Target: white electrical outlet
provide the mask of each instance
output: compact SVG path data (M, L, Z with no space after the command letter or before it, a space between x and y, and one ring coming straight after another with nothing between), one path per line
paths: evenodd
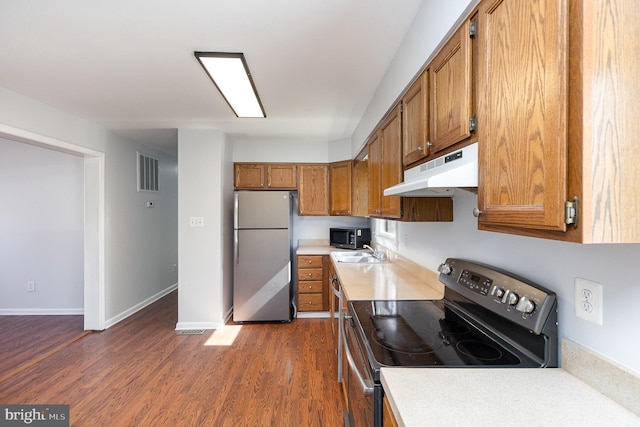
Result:
M35 292L35 281L27 281L27 286L26 288L27 292Z
M603 289L602 284L584 279L579 278L575 278L575 308L576 316L583 319L599 325L603 325Z
M204 218L202 217L190 217L190 224L189 222L190 227L204 227Z

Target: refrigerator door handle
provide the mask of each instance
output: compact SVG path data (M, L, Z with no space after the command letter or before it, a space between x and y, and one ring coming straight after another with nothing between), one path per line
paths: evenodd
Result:
M238 234L239 232L236 228L234 231L234 261L237 266L239 263L239 238Z
M239 217L238 219L239 214L238 212L239 204L238 193L234 193L234 229L238 229ZM237 243L237 238L236 241Z

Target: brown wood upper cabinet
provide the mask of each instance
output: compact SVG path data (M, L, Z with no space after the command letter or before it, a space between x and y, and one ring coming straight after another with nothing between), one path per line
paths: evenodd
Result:
M478 223L480 229L587 243L640 243L640 192L636 189L640 174L637 164L637 130L635 124L640 108L640 79L629 77L640 75L640 62L636 59L640 46L640 2L619 0L565 0L530 2L515 0L491 1L485 0L480 5L477 15L478 109L479 168Z
M402 98L402 132L403 154L403 165L408 165L424 158L428 155L431 144L429 140L429 70L426 68L412 84Z
M369 214L372 216L390 218L400 218L402 213L401 196L383 196L383 190L401 182L403 174L402 163L401 108L398 104L383 121L376 135L369 140Z
M329 216L329 168L327 164L306 164L298 166L299 174L298 181L299 215L308 215Z
M234 163L234 187L237 189L262 189L295 190L297 187L297 165L288 163Z
M429 112L431 118L430 137L430 154L434 154L470 137L474 126L469 125L476 120L473 116L472 69L472 48L470 30L470 21L465 21L437 54L430 64L430 94L431 108Z
M331 163L329 167L330 197L330 215L337 215L348 216L352 214L352 177L353 171L351 159L344 161Z

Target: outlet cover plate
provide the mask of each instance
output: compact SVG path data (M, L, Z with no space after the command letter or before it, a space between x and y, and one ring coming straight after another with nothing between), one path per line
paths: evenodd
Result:
M603 289L602 284L592 281L580 278L575 278L575 312L577 317L599 325L603 325Z

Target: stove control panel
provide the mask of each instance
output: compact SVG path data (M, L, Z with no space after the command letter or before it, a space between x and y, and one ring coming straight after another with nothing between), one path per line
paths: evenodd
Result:
M465 260L449 258L438 269L440 273L440 280L446 287L479 304L495 313L515 322L537 334L541 332L545 322L551 311L556 309L556 297L554 293L542 287L527 280L491 266L480 264Z

